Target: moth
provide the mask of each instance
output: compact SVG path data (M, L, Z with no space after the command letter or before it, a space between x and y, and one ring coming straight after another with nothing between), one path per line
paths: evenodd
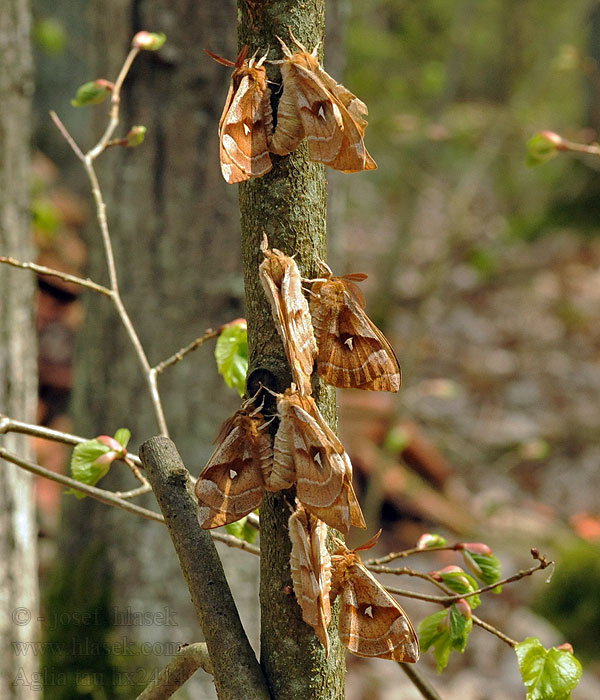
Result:
M268 246L266 234L260 246L265 258L259 267L259 276L266 295L270 303L274 321L283 344L294 382L302 395L311 393L310 379L317 350L308 303L303 293L300 273L295 260L276 249L270 250Z
M290 566L294 592L302 611L302 619L314 629L316 635L325 649L325 657L329 657L330 645L327 629L331 620L330 588L331 584L331 557L326 545L327 525L299 506L289 518L288 527L291 544Z
M267 430L268 424L260 413L260 407L252 411L253 399L248 399L235 414L224 422L215 441L218 445L197 480L195 486L195 495L199 503L198 520L203 529L215 528L238 520L256 509L262 500L265 475L271 471L273 454L272 439Z
M206 50L209 56L219 63L234 68L226 101L218 126L221 171L225 180L231 184L262 176L271 170L272 166L268 146L272 131L272 111L270 101L270 90L267 84L266 72L263 64L267 54L256 61L256 55L247 60L248 47L244 46L233 63Z
M397 661L415 663L419 657L419 644L417 636L407 615L400 606L363 565L357 551L368 549L374 545L381 533L377 534L361 547L349 550L341 540L334 539L339 549L331 555L332 569L331 600L335 600L339 593L341 600L339 623L340 638L345 647L354 654L365 657L375 657Z
M350 460L340 441L326 423L311 396L302 396L293 385L282 394L276 394L277 412L280 421L274 440L272 469L265 481L267 489L276 490L290 488L295 482L297 498L307 510L330 526L347 534L351 524L365 529L366 524L352 485L352 468Z
M320 262L325 272L324 278L313 281L310 296L310 308L318 349L317 370L323 381L340 388L356 388L365 390L397 392L401 384L401 371L393 349L381 331L373 324L364 311L364 297L355 283L363 280L368 276L362 272L335 278L326 263Z
M354 172L375 169L377 165L365 148L363 137L367 123L364 117L368 112L366 105L348 90L326 73L320 65L317 56L318 45L310 52L289 32L299 51L293 53L278 36L284 56L280 63L283 91L277 110L277 124L269 145L271 152L284 156L294 150L306 135L310 159L344 172Z

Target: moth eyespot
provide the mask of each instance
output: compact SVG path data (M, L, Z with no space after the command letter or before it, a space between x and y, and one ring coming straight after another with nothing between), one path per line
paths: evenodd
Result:
M232 480L236 478L238 476L238 472L232 469L229 470L229 475Z

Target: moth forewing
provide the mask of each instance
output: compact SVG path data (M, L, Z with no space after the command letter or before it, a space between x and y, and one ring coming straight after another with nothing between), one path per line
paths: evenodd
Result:
M292 258L275 249L269 251L266 236L261 248L265 258L259 267L259 276L265 293L270 304L275 325L282 341L294 383L302 395L311 393L310 381L317 349L308 303L303 295L301 277L297 264Z
M292 546L290 560L290 565L294 591L297 600L302 610L303 620L312 627L325 649L326 659L329 654L330 646L327 628L331 619L330 594L331 578L331 558L326 546L327 526L307 512L300 506L290 517L288 525L290 538Z
M321 67L315 50L309 54L300 43L292 37L300 50L292 53L283 41L279 38L284 55L281 64L283 91L277 114L277 126L270 141L270 150L282 156L295 150L303 136L307 137L310 159L345 172L355 172L376 167L375 163L364 147L363 136L367 122L363 117L367 112L366 106L348 90L334 81Z
M349 276L348 280L329 275L326 279L317 280L313 283L310 300L310 307L318 346L317 371L324 381L340 388L353 388L378 391L398 391L401 384L401 371L393 349L381 331L370 321L352 290L353 281L360 281L360 275Z
M419 657L419 645L417 636L407 615L397 602L390 596L364 566L355 552L347 549L341 542L341 548L332 557L332 600L339 594L341 598L339 625L340 639L349 651L359 656L384 658L401 662L416 662Z
M273 453L271 437L265 429L264 418L258 413L248 413L244 406L225 423L219 435L219 444L195 483L195 494L198 501L198 519L203 530L218 527L238 520L257 508L261 502L264 489L264 472L270 472Z
M234 63L207 52L212 58L220 63L234 67L227 97L218 127L221 170L224 178L230 184L261 176L272 168L268 146L272 131L272 114L270 102L270 91L268 87L265 68L262 64L267 55L257 61L255 56L246 60L247 47L243 48Z

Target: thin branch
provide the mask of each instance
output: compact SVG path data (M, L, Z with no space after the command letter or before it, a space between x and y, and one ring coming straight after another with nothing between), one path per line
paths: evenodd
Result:
M156 521L164 524L164 518L160 514L142 507L118 497L112 492L82 483L65 475L54 472L12 453L4 448L0 447L0 457L30 472L44 477L85 494L103 503L117 507L147 519Z
M54 110L50 110L49 114L51 118L63 136L74 152L81 161L85 161L85 157L81 150L60 119L57 114Z
M399 558L405 558L414 554L427 553L442 551L457 551L456 545L446 545L442 546L425 548L415 547L397 552L393 552L380 558L369 560L363 563L368 567L385 564Z
M195 350L209 340L219 336L223 327L221 327L216 330L210 329L206 330L203 336L195 339L194 341L154 367L151 371L158 375L161 374L164 370L180 361L189 353Z
M425 700L441 700L441 698L434 688L429 683L424 677L417 667L406 663L397 663L400 667L419 691Z
M4 414L0 414L0 434L12 432L24 434L70 445L78 445L89 440L83 437L52 429L24 422L10 418ZM142 466L138 456L128 452L125 458L138 467Z
M113 296L112 291L106 287L96 283L88 278L84 279L61 271L43 266L30 262L22 262L10 257L0 256L0 263L8 264L15 267L32 271L36 273L57 277L63 280L95 291L109 297Z
M94 148L89 151L86 157L92 161L104 151L108 143L119 123L120 92L126 76L129 71L134 60L140 51L140 47L133 47L127 56L113 87L111 97L111 106L109 123L103 135Z
M212 675L213 669L206 643L194 643L196 644L185 645L180 648L175 656L159 674L157 678L138 696L136 700L167 700L200 668Z
M512 639L498 630L497 628L474 615L475 614L471 614L471 618L473 623L484 629L494 635L513 648L519 643L517 641Z

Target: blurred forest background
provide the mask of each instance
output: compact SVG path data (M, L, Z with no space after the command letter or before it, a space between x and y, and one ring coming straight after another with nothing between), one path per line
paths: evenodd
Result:
M538 634L545 646L570 641L586 668L573 700L600 698L600 160L564 155L538 168L525 167L527 138L545 128L577 141L594 141L600 128L600 3L595 0L378 0L331 0L327 15L325 68L368 104L370 115L365 141L379 168L374 172L348 176L328 171L330 263L336 273L367 271L364 289L371 317L387 334L403 366L403 387L397 396L339 391L340 435L352 458L370 530L384 525L380 552L412 545L423 531L439 532L452 541L478 539L488 543L502 560L504 574L529 566L532 545L558 562L550 584L543 575L506 588L501 597L487 596L481 614L517 640ZM196 37L150 13L139 28L168 34L159 68L156 59L139 62L132 79L167 80L184 55L192 63L177 95L204 108L198 136L186 146L190 157L212 171L210 184L179 161L169 206L176 211L181 188L203 204L186 218L182 258L162 270L170 274L164 298L180 299L185 321L167 306L136 309L139 316L159 314L172 335L151 361L158 362L212 326L243 316L235 188L219 181L216 130L229 75L203 55L204 47L233 59L235 52L235 7L223 2L221 24ZM100 3L33 0L36 69L33 212L39 263L87 276L96 224L82 169L46 115L55 108L80 144L91 144L90 130L100 131L90 110L73 110L68 102L82 82L108 74L125 55L131 30L118 30L118 17L97 11ZM88 362L84 370L75 369L76 343L87 312L81 291L54 279L40 279L37 314L40 381L39 420L46 425L91 436L125 426L133 429L132 451L153 431L143 388L129 405L110 389L120 411L115 423L82 429L68 410L85 373L119 384L126 371ZM429 653L422 662L445 700L509 700L524 696L513 653L483 630L474 630L464 657L454 656L444 674L436 680ZM190 395L175 438L192 472L197 474L211 452L210 441L239 400L218 378L210 350L200 349L178 376ZM51 606L65 593L59 574L72 569L75 560L62 560L65 522L92 522L88 500L74 504L51 483L38 481L41 536L42 595ZM142 262L171 246L169 226L151 243L120 214L113 226L123 270L126 302ZM399 670L392 664L349 659L349 699L387 700L397 696ZM111 198L129 187L134 160L145 169L163 166L143 145L130 155L113 157L102 174ZM256 625L255 570L242 553L226 552L228 571L241 577L239 597L247 625ZM140 601L144 584L160 591L175 584L177 568L156 570L156 551L137 584L124 584L113 599ZM62 447L39 442L37 461L63 471L69 455ZM182 265L212 285L207 296L176 286ZM163 130L164 153L185 126L185 99L178 115ZM157 526L150 524L142 538L130 541L129 550L152 549ZM145 104L145 124L151 133L165 107L156 102ZM114 32L122 41L104 55L98 35ZM149 93L128 93L124 122ZM115 582L126 578L126 565L108 552ZM132 196L122 203L144 218L145 198ZM115 342L103 320L94 342L110 346ZM405 607L416 622L432 609L409 602ZM99 401L87 388L75 403L79 408ZM437 556L424 571L454 562ZM207 222L208 200L218 213ZM130 352L121 341L113 352Z

